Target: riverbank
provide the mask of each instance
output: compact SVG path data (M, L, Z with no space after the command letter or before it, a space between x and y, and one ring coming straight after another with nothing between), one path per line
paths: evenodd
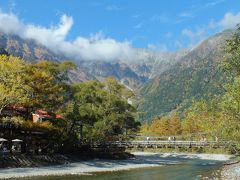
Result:
M131 153L134 152L143 152L160 153L185 153L190 154L188 153L195 154L227 154L231 154L231 153L228 149L224 148L219 148L207 147L201 148L197 147L193 147L191 148L135 148L127 149L127 152Z
M0 156L0 169L7 168L17 168L36 167L49 166L58 165L71 164L69 163L79 162L85 160L91 160L96 158L107 159L117 160L122 159L127 159L135 156L131 154L126 152L117 152L111 153L107 152L107 153L100 152L94 153L96 152L92 152L90 153L83 153L71 155L67 154L58 154L38 155L34 155L18 154L14 154L2 156Z
M73 159L63 155L26 155L21 154L17 155L9 155L4 157L0 157L0 167L1 169L6 168L17 168L22 167L20 168L29 167L37 167L54 165L67 164L73 162Z
M85 160L78 162L60 165L42 167L32 168L34 167L28 168L20 168L0 169L0 179L13 178L21 177L44 176L54 176L71 175L75 174L80 175L85 175L97 172L115 171L135 169L135 168L154 167L166 165L172 165L179 164L185 159L203 159L208 160L227 161L234 156L229 155L211 154L197 154L175 153L154 153L138 152L134 152L135 158L132 158L124 160L105 160L101 159Z
M228 164L224 165L221 171L221 177L222 179L233 180L240 179L240 162L236 162L238 163Z

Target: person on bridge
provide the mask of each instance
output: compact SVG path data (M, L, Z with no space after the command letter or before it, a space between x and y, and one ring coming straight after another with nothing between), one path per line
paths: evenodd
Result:
M207 142L207 138L205 136L204 138L204 143L206 143Z

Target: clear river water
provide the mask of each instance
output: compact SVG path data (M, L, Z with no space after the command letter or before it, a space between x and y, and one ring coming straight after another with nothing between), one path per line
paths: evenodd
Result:
M77 175L59 176L37 177L25 178L21 178L21 180L31 179L32 180L89 180L111 180L115 179L122 180L193 180L202 179L202 177L211 176L212 173L217 170L222 166L223 162L212 160L190 159L182 159L180 163L172 165L167 165L156 167L143 168L111 172L95 173L91 173L91 175Z

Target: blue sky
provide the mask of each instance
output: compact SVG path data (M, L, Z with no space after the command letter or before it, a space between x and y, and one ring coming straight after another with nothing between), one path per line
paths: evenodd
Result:
M4 0L0 0L0 8L3 13L10 14L14 14L18 19L22 23L26 26L30 24L39 27L51 28L58 26L61 16L71 17L73 23L64 37L64 41L73 41L78 37L89 38L93 36L98 36L97 38L103 39L110 38L117 42L128 42L132 47L141 48L148 48L154 50L163 50L174 51L179 49L193 46L205 38L222 30L232 27L234 23L240 22L240 0L169 0L165 1L161 0L67 0Z

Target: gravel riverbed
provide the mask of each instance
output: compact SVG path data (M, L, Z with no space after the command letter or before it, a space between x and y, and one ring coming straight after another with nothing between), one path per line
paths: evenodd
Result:
M221 178L225 180L240 180L240 162L237 163L228 165L225 165L222 169L221 174Z
M108 160L98 159L83 161L61 165L41 167L18 168L0 169L0 179L15 178L20 177L43 176L58 175L81 174L90 174L94 172L119 171L122 170L127 170L136 168L153 167L166 165L177 164L181 163L181 159L202 159L211 160L226 161L233 157L229 155L215 154L198 154L176 153L154 153L134 152L135 158L124 160Z

